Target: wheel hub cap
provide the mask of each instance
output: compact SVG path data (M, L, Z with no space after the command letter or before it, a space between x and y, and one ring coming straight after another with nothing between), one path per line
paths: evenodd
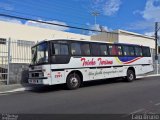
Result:
M71 78L71 81L70 82L73 87L76 87L78 85L78 81L77 78Z

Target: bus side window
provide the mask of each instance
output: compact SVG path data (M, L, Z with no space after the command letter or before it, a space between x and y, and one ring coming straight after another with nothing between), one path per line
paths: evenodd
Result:
M135 47L135 52L136 56L142 56L142 48L138 46Z
M129 48L129 55L131 56L135 56L135 51L133 46L128 46Z
M118 55L121 56L122 56L122 47L120 46L115 46L117 47Z
M69 55L68 49L68 45L64 44L61 44L61 55Z
M107 45L103 44L105 45L100 45L100 55L108 55L108 52Z
M96 43L91 43L91 48L92 54L93 56L97 56L100 55L100 45Z
M146 57L151 57L150 51L149 47L142 47L143 56Z
M81 55L81 50L80 43L71 43L71 54L74 55Z
M113 45L109 45L109 54L112 55L116 55L115 46Z
M68 45L64 44L53 44L52 49L52 54L55 55L68 55L69 54L68 49Z
M122 56L122 47L118 45L109 45L109 51L110 55Z
M60 53L60 44L53 44L52 50L54 51L52 53L55 55L59 55Z
M82 55L87 56L87 55L91 55L90 49L90 45L87 43L82 43L81 45L81 49Z
M127 46L123 46L123 52L124 56L130 56L129 47Z

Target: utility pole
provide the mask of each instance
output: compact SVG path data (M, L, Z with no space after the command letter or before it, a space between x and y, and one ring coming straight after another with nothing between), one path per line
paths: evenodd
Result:
M97 22L97 16L99 16L101 14L97 11L93 11L92 14L94 16L95 20L94 22L96 23L94 23L96 26Z
M160 29L160 27L158 27L158 22L156 22L155 25L155 58L156 66L157 70L156 71L158 75L158 67L159 69L158 62L158 32Z

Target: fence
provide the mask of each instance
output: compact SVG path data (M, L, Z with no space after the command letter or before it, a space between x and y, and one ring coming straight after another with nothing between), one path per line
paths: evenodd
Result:
M16 83L26 79L27 75L24 74L27 74L28 66L31 60L31 46L32 46L36 43L32 41L20 40L9 39L7 40L4 39L4 40L0 42L0 82L3 83L9 84L10 83Z

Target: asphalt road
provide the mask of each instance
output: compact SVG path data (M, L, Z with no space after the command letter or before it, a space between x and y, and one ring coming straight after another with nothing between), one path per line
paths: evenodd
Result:
M78 113L85 114L89 113L98 114L106 114L113 113L119 114L123 113L127 114L136 113L160 113L160 77L150 77L148 78L142 78L130 83L125 82L117 80L105 80L90 82L85 83L84 86L79 89L75 90L67 90L63 89L63 86L58 86L44 87L35 90L15 93L3 94L0 95L0 113L16 113L34 114L39 114L68 113Z

